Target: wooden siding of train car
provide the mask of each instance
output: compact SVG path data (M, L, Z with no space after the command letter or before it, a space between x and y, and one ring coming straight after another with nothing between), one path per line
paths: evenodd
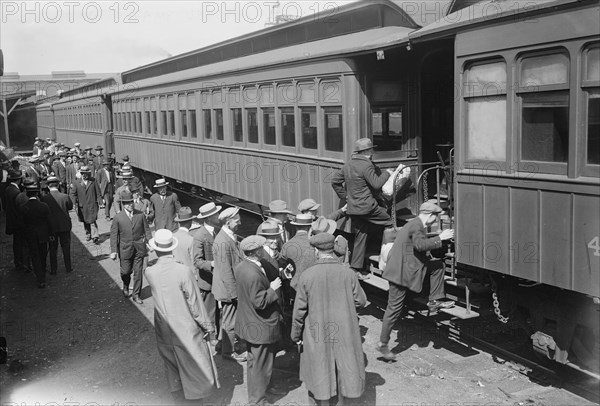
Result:
M457 34L456 41L457 58L455 67L457 84L464 80L461 73L468 61L501 58L507 62L507 162L484 162L474 163L481 169L466 169L471 163L466 161L466 109L463 101L456 102L455 119L455 136L457 160L456 210L457 228L456 240L459 263L490 270L595 296L600 296L600 251L598 247L600 194L598 178L585 176L575 163L582 159L582 147L578 146L582 129L576 124L582 106L579 95L581 49L599 32L598 5L557 13L540 15L523 21L515 17L506 24L498 24ZM571 95L575 96L570 111L568 173L563 175L517 172L517 137L520 130L517 97L513 89L515 64L522 52L560 47L570 52L571 64L570 75Z
M93 147L100 145L104 147L106 152L110 152L106 144L105 134L111 127L110 118L107 113L108 109L100 97L95 96L87 98L78 98L72 101L58 102L53 105L56 127L56 140L72 148L75 142L80 142L82 147L89 145ZM59 124L60 120L58 117L65 109L82 106L97 105L101 107L95 107L93 112L100 113L100 128L91 129L91 128L84 129L80 128L66 128L66 126Z
M226 132L224 142L206 142L199 137L197 142L182 141L180 136L142 136L115 130L115 149L121 153L127 153L135 166L145 170L252 202L267 205L272 200L285 199L293 210L302 199L311 197L322 203L321 214L327 214L337 209L339 204L330 184L333 171L341 166L344 161L350 157L353 141L360 138L361 119L359 105L362 94L356 74L348 60L302 64L219 78L204 78L198 81L150 88L137 88L134 96L139 98L201 91L208 84L244 84L286 82L294 80L319 78L330 79L338 78L342 87L340 103L343 113L344 153L329 153L319 148L319 156L311 156L301 149L298 134L295 148L281 148L259 149L263 140L254 148L246 143L239 145L233 143L231 135ZM132 93L128 92L123 99L117 94L113 95L114 107L120 100L131 100ZM202 107L196 103L197 129L201 126ZM176 121L179 115L176 107Z
M56 135L55 124L53 111L50 105L41 105L36 108L37 124L37 137L44 139L48 138L55 139Z

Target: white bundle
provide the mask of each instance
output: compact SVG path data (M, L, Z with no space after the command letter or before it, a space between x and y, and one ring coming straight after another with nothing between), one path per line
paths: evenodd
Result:
M404 180L409 178L411 171L410 167L408 167L400 163L397 168L393 171L390 169L387 170L392 174L388 180L384 185L382 189L382 193L385 198L391 200L393 196L394 190L394 178L396 181L396 191L398 191L402 185ZM399 172L401 174L398 176Z

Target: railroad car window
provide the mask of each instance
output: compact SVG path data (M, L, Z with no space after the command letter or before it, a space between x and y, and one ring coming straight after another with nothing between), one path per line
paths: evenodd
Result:
M302 144L303 148L312 149L318 149L317 136L317 116L315 107L301 107L301 122L302 140Z
M132 112L134 113L131 113L132 127L132 131L133 133L137 133L138 131L136 115L136 112Z
M262 86L260 89L260 101L262 105L270 105L274 104L274 94L273 87L271 86Z
M243 142L243 130L242 115L242 111L240 107L231 109L233 125L233 135L234 141L239 142Z
M176 133L175 112L173 110L169 110L168 114L169 126L169 130L170 130L169 134L170 136L174 136L177 134Z
M188 110L188 113L190 121L190 137L196 139L197 137L197 127L196 114L196 110Z
M271 145L276 145L276 136L275 117L274 108L263 108L263 140L264 144Z
M334 151L339 152L343 151L343 116L341 108L324 108L325 128L325 149L329 151Z
M244 104L255 104L258 102L259 98L258 91L256 87L252 86L253 87L245 87L242 92L242 96Z
M208 139L212 139L212 123L211 110L206 109L204 110L203 111L204 127L205 133L205 138Z
M248 142L258 144L258 123L257 108L248 108L247 111L247 118L248 138Z
M317 101L315 89L315 85L312 81L311 83L302 83L298 85L298 103L316 104L318 100Z
M149 135L153 134L152 133L151 120L150 116L150 112L146 111L145 113L145 117L146 133Z
M568 154L569 120L569 100L568 91L536 94L522 94L522 122L521 145L521 159L530 161L551 162L567 162Z
M552 54L540 56L524 58L521 64L521 74L520 83L521 87L526 87L533 90L538 86L558 84L566 84L568 81L568 74L569 58L563 54Z
M186 109L179 112L181 113L180 114L181 128L181 133L182 137L187 138L188 136L187 114L187 113Z
M507 131L506 123L507 117L507 101L506 97L507 85L507 76L506 63L502 61L488 61L490 62L472 64L465 71L463 89L466 105L466 160L506 161L506 153Z
M168 135L167 130L167 112L163 110L161 112L161 135L164 136Z
M295 125L294 108L280 108L281 114L281 124L282 140L282 144L285 146L295 147L296 144L295 139Z
M586 161L588 165L600 165L600 47L596 45L587 50L584 55L586 59L584 81L583 86L587 96L587 151Z
M342 93L341 82L337 81L326 81L321 83L321 90L320 94L321 96L321 102L325 104L342 104Z
M400 150L403 146L403 131L402 108L401 106L388 106L384 107L373 107L372 112L372 129L373 139L377 146L377 150L387 151L392 150Z
M127 132L131 132L131 112L127 112L126 115L126 130Z
M296 103L298 99L298 90L296 86L290 83L286 83L284 84L280 84L277 86L278 96L277 100L279 105L283 105L287 104L287 105Z
M157 113L156 111L152 111L151 114L151 124L152 134L154 135L158 135L158 126Z
M216 139L218 140L222 140L224 139L223 118L223 110L221 109L215 109L216 130Z

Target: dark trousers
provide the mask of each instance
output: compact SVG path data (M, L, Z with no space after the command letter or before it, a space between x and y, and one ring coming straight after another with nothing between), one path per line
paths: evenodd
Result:
M246 343L247 353L248 351L247 362L247 376L248 398L249 404L253 404L262 405L266 403L266 391L271 379L272 372L275 353L275 346L272 344L256 344Z
M60 243L62 250L65 267L66 271L71 271L72 267L71 262L71 254L70 250L71 238L71 234L70 230L65 232L58 232L54 234L55 240L49 242L49 252L51 273L55 273L57 271L58 263L57 257L58 245L60 241Z
M46 260L48 253L48 242L40 242L35 238L29 238L27 241L33 267L34 272L36 276L38 284L45 282L46 266Z
M111 193L105 193L105 195L103 197L105 206L104 211L105 209L105 217L109 218L111 217L110 214L111 208L113 204L113 194Z
M13 255L15 267L20 268L24 266L29 266L29 260L26 261L25 254L24 252L26 248L27 243L26 236L25 232L23 230L13 231Z
M95 222L91 223L84 222L84 227L86 235L86 236L90 236L92 238L99 238L97 223L94 221Z
M218 327L217 310L216 301L212 292L200 289L201 295L210 320L214 324L215 332L219 331ZM210 340L215 340L217 335L211 334Z
M380 335L380 342L384 344L389 344L391 333L393 327L400 317L403 309L407 288L390 282L389 286L387 306L383 317L381 334ZM444 267L442 261L431 261L428 266L426 272L429 273L430 281L430 287L429 300L437 300L445 297L444 288Z
M125 287L129 287L131 279L131 275L133 272L133 295L138 297L141 293L141 291L143 280L143 274L142 270L145 256L140 253L136 252L131 258L125 259L120 257L120 272L121 278Z
M351 215L352 225L355 231L354 242L350 266L356 270L362 270L364 266L368 234L371 232L382 231L379 229L392 225L392 221L388 213L379 205L375 210L368 214L364 215Z
M235 329L235 322L237 310L237 302L221 302L220 315L220 325L219 338L222 342L222 355L230 355L234 350L236 340Z

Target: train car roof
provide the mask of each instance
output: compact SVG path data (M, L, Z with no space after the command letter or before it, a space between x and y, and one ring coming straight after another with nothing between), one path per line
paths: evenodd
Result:
M62 101L67 98L74 99L85 97L100 96L105 93L107 93L119 86L122 83L121 74L115 74L106 78L100 79L94 82L71 89L60 94L59 99Z
M410 40L415 42L453 35L458 31L466 27L484 24L488 24L492 21L499 21L505 19L515 19L516 14L521 19L525 18L530 14L536 14L542 11L550 11L555 9L571 7L578 4L598 2L595 0L538 0L534 1L506 0L501 1L495 0L484 0L455 11L436 21L410 34Z
M364 53L375 50L382 50L399 45L408 43L408 35L414 29L399 27L385 27L365 31L292 46L221 62L143 80L133 83L125 83L113 93L135 91L135 89L156 86L168 83L175 83L214 76L221 76L231 73L254 70L269 66L274 66L310 60L324 59L333 56L347 57L351 55Z
M344 5L331 10L323 11L318 15L310 15L299 19L276 25L245 35L221 42L196 50L162 60L123 72L123 83L130 83L145 79L213 64L230 60L236 60L248 56L291 47L302 44L368 30L392 26L397 27L402 27L414 30L420 27L398 3L402 2L386 0L361 0L356 2Z

